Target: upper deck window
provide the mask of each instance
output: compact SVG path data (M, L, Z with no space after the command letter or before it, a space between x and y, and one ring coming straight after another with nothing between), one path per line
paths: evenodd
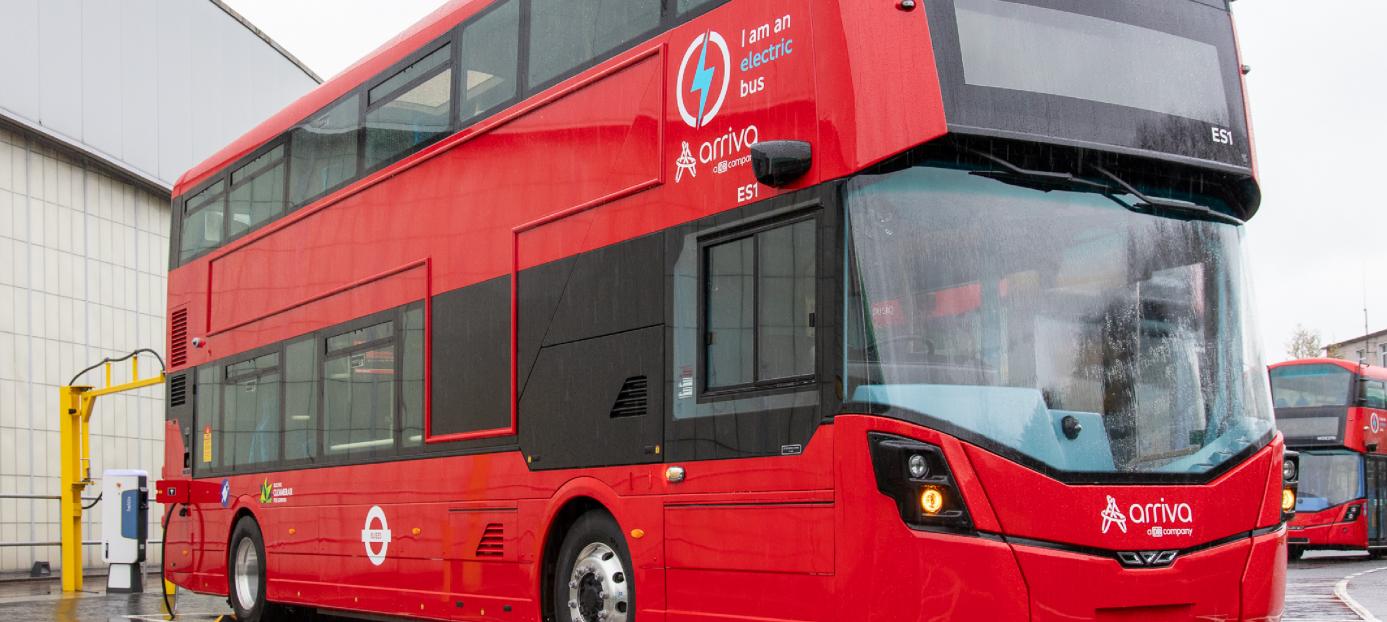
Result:
M462 32L461 47L463 89L461 118L465 122L481 116L515 97L518 92L519 2L508 0L464 27Z
M182 228L180 255L181 261L186 261L197 255L216 247L222 242L225 206L225 183L218 181L187 200L184 210Z
M284 145L279 145L231 173L231 191L229 197L229 218L227 226L227 238L234 237L278 216L284 212Z
M1271 384L1275 408L1290 408L1332 406L1345 406L1348 402L1353 373L1342 367L1329 364L1312 364L1278 367L1270 372Z
M724 0L677 0L677 7L678 15L682 16L686 14L712 5L717 4Z
M658 26L661 18L661 0L532 0L528 82L531 88L546 84L573 69L583 66Z
M290 203L300 205L340 185L357 175L358 134L360 107L358 97L354 95L332 106L292 131L290 135Z
M450 130L452 91L451 45L446 44L418 61L403 69L368 92L368 110L365 116L365 157L367 169L416 149L447 134Z

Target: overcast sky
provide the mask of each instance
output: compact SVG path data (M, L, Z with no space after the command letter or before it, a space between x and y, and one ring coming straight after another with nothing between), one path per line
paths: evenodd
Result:
M1245 62L1254 69L1247 78L1264 200L1259 213L1248 226L1249 250L1256 277L1260 329L1268 363L1285 359L1285 344L1297 323L1319 331L1325 344L1363 334L1365 293L1373 332L1387 327L1387 200L1375 186L1387 177L1387 162L1377 151L1387 143L1387 124L1381 119L1383 102L1387 101L1387 80L1383 80L1387 41L1379 32L1387 20L1387 3L1380 0L1321 0L1311 3L1288 0L1240 0L1233 4ZM334 75L441 5L445 0L226 0L233 7L325 78Z

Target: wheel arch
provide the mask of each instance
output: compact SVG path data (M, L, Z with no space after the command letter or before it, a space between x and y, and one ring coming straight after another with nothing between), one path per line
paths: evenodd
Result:
M540 549L540 571L536 580L540 597L541 615L540 619L546 622L551 620L553 600L550 589L556 569L558 552L568 531L581 516L590 511L601 510L613 517L619 527L623 524L622 518L615 508L619 506L617 495L601 482L585 478L569 482L554 495L547 509Z

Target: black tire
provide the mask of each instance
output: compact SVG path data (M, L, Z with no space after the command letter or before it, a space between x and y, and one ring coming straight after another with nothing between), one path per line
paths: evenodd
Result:
M238 622L274 622L290 619L289 612L283 607L266 601L267 565L263 537L257 523L251 517L242 517L236 524L232 532L228 548L227 576L228 580L228 602L231 606ZM255 586L253 594L248 598L242 595L243 590L238 590L238 580L242 574L238 572L237 558L243 544L252 549L257 562L252 573L247 573L248 586ZM254 601L244 603L242 599Z
M579 517L566 534L558 553L551 596L553 619L559 622L596 622L597 617L591 613L601 609L609 612L605 622L634 622L636 607L633 567L628 546L619 525L610 514L602 510L591 510ZM577 592L577 616L570 604L571 589Z
M1387 549L1370 549L1368 552L1370 559L1377 560L1382 559L1387 556Z
M1301 559L1305 551L1304 547L1294 546L1288 546L1288 559L1292 561Z

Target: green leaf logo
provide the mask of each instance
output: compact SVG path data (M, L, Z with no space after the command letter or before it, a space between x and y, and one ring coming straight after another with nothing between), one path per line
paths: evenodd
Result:
M263 482L260 488L260 501L263 505L272 502L271 487L267 479L263 481Z

